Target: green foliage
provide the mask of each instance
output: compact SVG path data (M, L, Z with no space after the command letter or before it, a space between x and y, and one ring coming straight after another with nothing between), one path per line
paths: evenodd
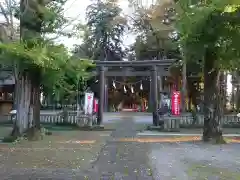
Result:
M67 50L63 45L56 45L47 41L47 43L41 45L36 43L33 48L29 48L25 46L20 42L15 42L7 44L0 44L0 48L3 53L1 55L5 57L8 56L12 57L24 67L26 71L29 70L29 67L36 66L41 69L42 73L42 79L41 84L49 91L61 97L58 98L63 98L62 96L67 93L72 95L72 96L76 95L76 91L78 83L83 77L85 82L90 76L89 72L86 71L87 68L94 66L91 61L82 59L82 60L70 55Z
M14 10L15 18L19 19L20 20L24 15L24 21L28 24L25 24L29 27L33 27L36 25L36 21L41 23L41 33L43 34L48 33L53 34L51 33L56 33L64 35L69 35L61 31L62 27L66 25L68 22L67 18L64 15L64 6L67 1L68 0L58 0L50 1L52 0L48 1L30 1L29 0L27 10L24 6L22 11L20 8L20 3L14 3L12 9ZM27 11L28 8L30 10L29 11L34 13L34 16L30 16L26 15Z
M240 48L238 40L240 36L240 21L238 16L240 9L237 1L223 1L217 0L207 1L203 3L189 4L189 1L184 0L180 0L177 4L181 7L182 11L179 15L176 25L178 31L180 36L179 42L182 48L184 54L188 60L193 59L197 61L204 58L206 51L210 51L217 54L218 64L219 68L225 68L230 69L234 67L239 67L239 62Z
M52 1L46 5L46 10L44 14L44 23L42 29L42 33L55 33L63 35L71 36L70 34L62 31L62 28L67 24L69 23L68 19L64 16L64 6L67 1L68 0L55 0L53 1Z
M87 9L86 15L87 19L87 23L86 26L87 28L85 32L88 33L88 39L87 41L92 43L92 51L94 48L94 54L92 58L94 59L109 58L111 59L111 56L120 59L123 57L123 51L121 46L122 44L122 40L121 38L123 34L127 24L125 18L121 17L120 13L122 11L116 3L107 1L106 2L98 1L92 3Z
M80 30L80 35L83 41L83 43L79 45L75 45L73 52L74 56L80 58L84 58L95 59L94 55L100 53L96 52L99 50L94 49L94 47L92 41L92 37L91 39L92 34L89 29L87 25L78 24L76 28L75 28L78 33Z
M93 66L91 62L86 59L81 59L75 56L70 55L66 47L62 45L55 44L52 40L48 39L46 35L53 34L70 36L71 34L63 31L70 23L64 15L64 5L67 0L57 0L53 1L28 1L28 7L25 7L24 3L13 4L15 7L11 7L15 12L15 17L19 19L20 21L21 34L20 41L4 43L0 44L1 55L0 56L2 63L12 65L17 63L19 72L28 71L31 75L33 82L35 78L40 78L40 83L43 90L51 94L54 94L61 98L71 95L72 96L76 95L76 92L78 84L88 79L91 75L85 70L89 67ZM36 73L39 77L36 77Z
M135 10L131 18L134 31L140 34L137 38L133 46L134 52L135 50L136 59L159 59L163 57L174 58L178 59L179 55L178 47L173 42L170 37L170 33L175 30L174 29L172 21L174 21L174 17L175 13L173 7L173 1L155 1L155 3L148 7L143 7L140 3L140 5L135 1L129 0L131 6L133 6ZM164 23L167 18L170 23ZM170 13L170 9L173 10Z
M27 45L22 42L18 41L19 42L14 42L6 44L0 44L0 48L2 52L1 56L8 56L15 57L15 60L19 61L20 63L24 63L29 65L31 64L35 64L36 66L50 68L54 69L58 69L61 64L65 64L68 58L68 53L65 47L61 45L55 45L52 43L46 43L38 44L40 43L35 43L33 47L29 48L28 49Z
M163 55L166 55L167 58L174 59L178 59L180 54L179 53L178 47L170 40L168 39L162 39L162 40L160 44L158 44L156 36L159 36L157 35L149 34L145 36L139 36L137 37L135 42L132 47L132 49L134 52L135 56L137 60L152 59L160 58L159 57L160 54L162 58Z
M77 90L82 90L83 82L87 81L87 80L92 77L90 73L85 70L88 68L94 66L89 60L82 60L71 57L66 63L66 64L62 66L58 69L46 69L43 76L44 82L43 84L46 91L47 88L49 93L50 92L54 94L56 99L56 100L65 99L69 99L74 98L77 94ZM54 80L54 85L53 83Z

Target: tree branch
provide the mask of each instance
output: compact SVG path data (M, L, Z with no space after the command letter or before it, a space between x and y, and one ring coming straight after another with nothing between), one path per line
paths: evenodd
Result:
M2 3L0 1L0 8L3 15L8 25L9 23L10 25L10 20L9 19L6 11L5 8L4 8Z

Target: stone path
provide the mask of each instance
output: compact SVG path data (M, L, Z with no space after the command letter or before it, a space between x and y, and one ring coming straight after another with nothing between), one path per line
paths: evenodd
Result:
M111 137L108 142L103 149L99 157L94 166L95 171L94 175L90 175L89 179L95 179L112 180L110 179L119 180L153 180L151 169L148 165L147 155L147 144L142 144L135 142L120 142L115 140L122 138L134 138L137 133L136 127L134 121L128 118L128 119L120 121L117 129L112 133Z

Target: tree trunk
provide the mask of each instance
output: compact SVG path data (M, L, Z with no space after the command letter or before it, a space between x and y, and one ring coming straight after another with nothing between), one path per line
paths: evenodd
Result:
M193 126L197 123L198 119L197 115L198 111L196 98L196 94L194 97L191 97L193 106L193 109L191 109L192 117L193 117L192 126ZM190 102L190 99L189 100Z
M16 121L14 124L13 130L12 132L12 136L20 136L30 128L32 124L33 120L31 114L32 109L30 105L31 99L31 94L32 86L31 81L28 75L28 73L21 73L17 79L16 86L16 95L15 93L17 103L16 104L16 108L17 112Z
M236 72L232 72L231 77L232 75L232 81L231 82L232 86L231 93L231 100L232 112L236 112L235 105L235 94L236 80Z
M182 91L181 106L182 112L185 112L186 110L186 105L187 89L187 81L186 74L187 68L186 70L187 66L186 68L186 62L183 62L182 78L182 89L181 93Z
M63 108L63 122L64 124L68 124L69 123L68 120L68 109L67 105L64 105ZM67 103L66 102L66 104L67 104Z
M223 107L221 94L220 89L220 77L221 73L220 73L218 68L216 65L216 56L211 52L207 52L205 57L204 68L204 120L203 137L203 141L211 141L211 140L216 143L222 143L223 141L222 133L221 122Z
M236 102L236 110L239 114L240 106L240 89L237 85L236 96L235 98Z
M33 106L33 124L35 127L35 129L36 127L39 131L41 127L40 126L40 107L41 109L40 100L40 84L38 83L33 83L33 87L32 90L33 90L32 94L33 102L32 100Z
M33 108L33 126L38 130L40 130L40 110L41 106L40 102L41 90L40 92L41 78L41 70L37 67L33 68L32 68L31 72L30 72L32 76L31 82L32 80L32 101L31 101Z
M197 123L198 119L197 115L198 111L197 105L198 107L197 98L200 94L198 90L198 88L196 84L195 86L195 81L191 81L190 78L187 80L188 84L189 100L188 102L189 104L188 108L189 107L192 105L194 106L190 108L192 109L188 109L192 112L193 121L192 122L192 126L193 126Z
M28 116L28 127L20 125L21 131L19 130L20 134L27 130L27 137L33 140L37 140L39 136L40 122L40 80L41 70L33 65L25 64L23 60L23 62L21 62L22 68L18 69L19 73L25 75L21 77L25 82L19 85L19 91L23 93L18 93L19 99L20 99L17 104L18 108L18 113L17 120L19 121L19 125L23 118L24 122L27 121L25 116ZM43 20L41 17L42 12L39 11L39 8L43 7L43 1L35 1L31 0L26 4L24 0L20 0L20 14L21 12L20 21L20 41L28 46L26 48L31 48L40 40L41 42L41 29ZM25 104L23 109L22 105L23 101ZM20 78L19 80L17 81L21 82ZM37 131L35 130L37 126Z
M223 113L227 112L227 101L228 103L227 98L227 79L228 73L226 72L221 72L220 77L220 90L221 92L219 93L222 93L223 100L222 104L223 102Z
M236 73L236 86L237 88L235 96L237 97L235 97L236 101L237 102L233 102L236 103L236 109L239 114L240 106L240 75L239 77L240 72L238 70Z
M212 120L212 139L213 139L215 143L225 143L225 142L222 135L222 120L224 113L225 96L224 79L224 72L219 72L217 78L218 78L217 81L216 92L215 109Z

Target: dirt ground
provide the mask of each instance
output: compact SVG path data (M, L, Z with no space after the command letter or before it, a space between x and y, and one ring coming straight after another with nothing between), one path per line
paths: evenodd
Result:
M67 168L76 169L80 168L83 170L90 168L92 162L96 160L100 151L104 145L111 132L112 131L90 131L68 130L63 130L54 130L52 136L44 136L43 140L31 142L24 140L19 143L0 143L0 163L2 167L9 168ZM1 127L0 131L2 137L8 134L11 128L5 127Z

